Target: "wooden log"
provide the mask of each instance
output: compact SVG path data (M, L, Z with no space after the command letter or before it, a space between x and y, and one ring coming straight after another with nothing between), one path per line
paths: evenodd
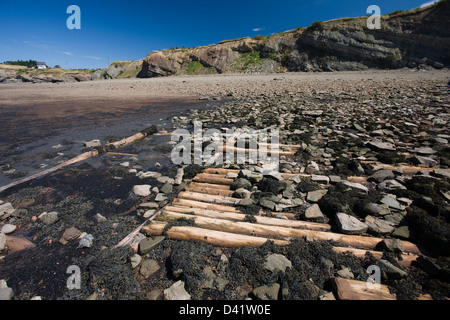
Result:
M7 185L0 188L0 193L10 188L18 185L44 176L48 174L56 171L62 168L85 160L95 156L100 153L96 150L91 151L87 152L80 155L67 161L61 163L49 169L47 169L38 173L12 183ZM115 147L115 149L122 147L135 141L146 137L148 135L140 133L138 133L132 136L113 143L109 144Z
M193 180L195 182L202 182L215 184L226 185L230 185L235 181L232 179L228 179L223 176L214 174L210 174L202 173L196 176Z
M47 169L35 174L19 180L9 184L0 188L0 192L2 192L10 188L29 181L42 177L46 175L54 172L64 167L83 161L94 156L98 155L98 151L96 150L92 150L94 151L87 152L80 155L67 161L61 163L51 168Z
M228 185L213 184L207 183L196 182L192 182L188 185L191 186L196 187L207 188L223 190L230 190L230 186Z
M160 219L169 219L176 220L180 218L185 218L194 219L197 225L203 228L227 232L245 234L266 237L300 238L307 237L321 241L332 241L353 247L363 249L374 249L383 238L368 237L353 235L346 235L327 232L272 226L262 225L244 222L234 222L225 220L203 217L182 214L166 213L158 217ZM403 242L406 252L417 254L421 254L420 250L413 244L404 240Z
M241 153L243 154L247 154L251 152L255 152L257 153L261 151L260 149L253 149L243 148L233 147L229 147L225 145L226 146L220 147L218 147L218 151L223 152L232 152L235 154ZM295 155L296 151L286 151L267 148L266 149L267 154L274 154L285 155L290 156Z
M168 237L173 240L196 241L206 243L220 247L240 247L244 246L259 247L266 243L267 241L272 240L278 245L286 245L290 243L288 241L264 238L230 233L204 229L193 227L175 226L166 231ZM148 236L158 236L162 234L165 227L166 223L153 222L146 226L142 227L141 231Z
M198 208L210 210L223 211L229 212L240 213L240 212L237 208L233 207L216 204L207 203L203 202L196 201L184 199L176 198L173 202L174 205L192 208Z
M242 221L246 218L246 214L228 212L202 209L196 208L186 208L173 206L169 206L165 208L164 212L175 213L186 213L184 214L193 213L196 215L204 217L228 220L233 221ZM328 231L331 229L331 225L304 221L289 220L259 216L254 216L258 224L276 226L304 229L323 231Z
M375 286L370 284L366 282L346 279L340 278L334 278L332 282L334 288L335 294L339 300L396 300L396 295L391 293L388 286L380 284Z
M219 195L223 196L228 197L234 194L234 191L230 190L224 190L211 188L203 187L189 186L185 188L185 191L199 193L214 195Z
M207 168L203 171L206 173L211 174L218 174L225 175L229 173L238 173L241 171L239 170L234 169L218 168Z
M424 171L432 172L434 169L427 166L412 166L402 165L396 166L385 164L379 162L373 161L361 161L361 163L366 164L372 164L376 166L379 166L386 170L392 170L399 169L403 170L404 174L407 175L414 175L421 170L426 170Z
M232 206L236 204L240 199L235 198L216 195L207 194L192 192L186 191L188 192L181 192L177 195L179 199L184 199L204 202Z
M342 254L349 252L359 258L364 258L367 252L369 252L377 259L381 259L384 253L379 251L365 250L353 248L343 247L333 247L333 251ZM405 267L409 267L411 266L412 262L416 261L419 257L418 255L410 254L401 254L402 260L397 259L397 261L401 266Z

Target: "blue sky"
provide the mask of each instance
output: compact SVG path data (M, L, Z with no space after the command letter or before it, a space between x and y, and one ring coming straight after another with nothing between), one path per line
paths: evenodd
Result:
M138 60L145 57L150 51L176 47L188 47L212 44L223 40L246 36L267 35L293 29L300 26L305 27L318 20L323 21L344 17L354 17L366 15L367 6L374 4L380 6L382 15L398 10L406 10L415 8L433 0L338 0L237 0L143 1L125 0L97 1L74 0L42 1L10 1L0 0L0 28L2 35L0 42L0 63L8 60L31 59L45 62L52 67L57 64L65 68L103 68L114 61L121 60ZM81 30L69 30L65 24L70 15L65 12L70 5L78 5L81 10Z

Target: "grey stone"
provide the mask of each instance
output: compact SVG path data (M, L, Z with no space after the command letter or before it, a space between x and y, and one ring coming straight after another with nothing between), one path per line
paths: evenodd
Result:
M417 165L426 165L430 167L432 167L438 164L439 163L435 160L429 157L419 156L420 155L416 155L411 158L410 157L410 161Z
M173 189L173 185L168 183L166 183L162 188L161 186L160 192L161 192L167 195L168 194L172 193Z
M6 235L4 233L0 232L0 251L1 253L4 249L6 245Z
M316 174L320 172L320 170L319 166L316 162L312 161L307 165L305 172L309 174Z
M366 216L365 221L365 223L368 227L369 232L376 235L387 235L393 232L394 230L394 226L390 223L387 221L382 220L369 215L370 216Z
M407 188L397 181L395 180L386 180L378 184L378 188L381 190L385 190L389 191L396 190L406 190Z
M410 238L410 231L408 226L402 226L398 228L390 235L393 237L398 238L404 240L409 240Z
M379 243L382 249L388 252L404 253L404 248L403 241L402 241L398 239L385 239Z
M250 198L250 197L252 193L248 190L243 188L238 188L240 189L235 190L235 192L233 196L237 198L245 199L246 198Z
M450 179L450 169L436 169L433 171L433 175L439 178Z
M133 188L133 192L138 196L145 197L151 194L151 186L149 185L135 185Z
M396 280L401 279L405 277L407 277L408 274L406 272L390 263L389 261L381 259L377 261L377 263L380 267L382 270L383 277L390 280Z
M368 215L379 216L383 216L387 215L391 213L388 205L382 204L370 203L368 203L364 205L363 209Z
M384 197L383 198L380 202L387 205L391 208L397 210L403 210L402 206L400 204L393 196L388 195Z
M337 275L342 278L349 279L354 279L354 275L350 269L348 268L342 268L341 270L337 271Z
M12 214L15 210L12 205L11 203L5 203L1 205L0 206L0 217L4 214Z
M278 300L278 295L280 287L281 286L277 283L273 284L274 285L268 286L266 285L258 287L253 290L253 294L258 298L261 300Z
M85 147L88 148L98 147L102 145L101 144L100 140L91 140L93 141L85 142L84 143Z
M142 264L139 271L141 275L147 278L155 274L160 268L160 267L157 261L152 259L147 259L149 260L145 260Z
M330 178L328 176L318 175L312 174L311 176L311 180L317 183L328 185L330 181Z
M422 147L420 148L415 150L418 154L423 155L432 155L436 153L438 151L431 149L433 148L427 147Z
M278 181L282 181L283 179L283 178L280 172L276 171L270 171L272 172L265 173L264 176L265 177L271 178L276 180Z
M154 201L159 202L161 202L167 200L167 197L162 193L158 193L155 198Z
M313 204L313 205L306 209L305 212L304 216L306 220L311 220L316 221L320 220L323 221L324 217L323 213L321 212L320 208L317 204Z
M290 260L287 259L284 255L278 254L271 254L271 255L267 257L264 266L264 268L268 270L273 272L277 270L280 270L281 272L285 272L287 267L288 268L292 268L292 264Z
M144 179L146 178L155 179L162 177L162 174L158 172L149 171L147 172L139 172L137 175L139 178Z
M181 184L183 180L184 173L184 169L182 168L178 168L177 171L174 181L174 184L177 185L181 185Z
M185 290L185 284L183 281L179 280L179 281L175 283L170 287L169 288L164 290L164 299L167 300L173 300L178 301L185 300L189 300L191 299L191 295Z
M133 269L137 267L141 262L142 258L139 254L135 254L131 257L130 258L130 262L132 266Z
M275 209L276 203L272 201L268 200L264 198L260 200L259 203L262 207L266 208L273 211Z
M307 197L307 201L312 202L317 202L324 196L328 193L328 190L324 189L321 189L317 190L308 192Z
M375 140L368 143L368 147L376 151L394 151L397 149L391 144Z
M329 176L330 182L330 183L335 184L341 182L341 180L342 180L340 176L332 175Z
M106 218L102 215L100 213L96 213L98 214L94 215L94 217L98 223L102 223L107 221L107 218Z
M244 198L246 199L242 199L238 200L237 205L244 206L249 206L255 204L254 200L250 198Z
M158 178L157 177L157 181L161 183L165 183L174 184L175 182L176 181L172 178L166 176L162 176Z
M165 238L164 236L159 236L151 238L146 238L140 241L139 246L139 251L140 255L144 255L148 253L159 245Z
M15 225L9 224L5 224L2 228L0 232L5 234L9 234L14 232L15 231L17 227Z
M361 192L368 193L368 188L363 185L359 183L355 183L347 181L342 181L341 183L353 189L355 189Z
M263 178L263 175L260 173L247 170L242 170L241 173L244 177L246 179L252 183L256 183L260 182Z
M231 190L236 190L242 188L249 190L252 188L252 184L248 180L243 178L239 178L233 182L231 186Z
M285 189L282 194L284 198L291 199L294 195L295 188L291 185L287 185Z
M55 223L59 220L58 213L59 212L45 212L39 216L39 218L43 223L47 225L51 225Z
M376 183L380 183L384 181L385 180L390 180L395 178L393 177L395 177L393 172L389 170L380 170L376 172L368 179L378 182Z
M14 293L12 289L8 287L6 288L1 288L0 291L0 301L5 301L10 300L14 297Z
M143 218L147 219L154 215L156 211L157 210L148 210L144 213Z
M366 224L360 221L356 218L347 214L343 213L337 213L336 218L338 226L341 232L345 234L355 235L364 233L367 231L368 227Z
M138 206L145 209L159 209L159 205L155 202L146 202L148 203L143 203Z

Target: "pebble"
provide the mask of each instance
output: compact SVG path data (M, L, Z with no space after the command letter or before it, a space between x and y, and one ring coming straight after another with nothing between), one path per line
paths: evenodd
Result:
M0 232L0 253L5 249L6 243L6 235L2 232Z
M138 196L145 197L151 194L151 186L149 185L135 185L133 188L133 193L137 195Z
M9 234L13 233L16 229L16 226L11 224L5 224L2 228L0 232L5 234Z
M167 300L173 300L178 301L187 300L191 300L191 296L185 289L185 284L183 281L179 280L178 282L175 282L172 286L167 289L164 290L164 299Z
M55 223L59 220L59 216L58 218L59 213L57 212L44 212L37 218L40 219L44 224L49 225L51 225Z
M287 268L292 268L292 264L290 260L287 259L284 255L278 254L272 254L267 257L265 262L264 264L264 268L272 272L278 270L282 272L285 272Z

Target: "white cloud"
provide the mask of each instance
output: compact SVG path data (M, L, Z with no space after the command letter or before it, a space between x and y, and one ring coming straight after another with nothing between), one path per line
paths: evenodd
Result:
M74 56L71 52L65 51L62 53L69 56Z
M428 2L421 5L420 8L424 8L428 6L432 5L440 1L441 0L433 0L435 1Z
M254 32L258 32L264 30L264 28L254 28L252 29Z
M97 60L102 60L103 58L95 56L83 56L83 58Z

